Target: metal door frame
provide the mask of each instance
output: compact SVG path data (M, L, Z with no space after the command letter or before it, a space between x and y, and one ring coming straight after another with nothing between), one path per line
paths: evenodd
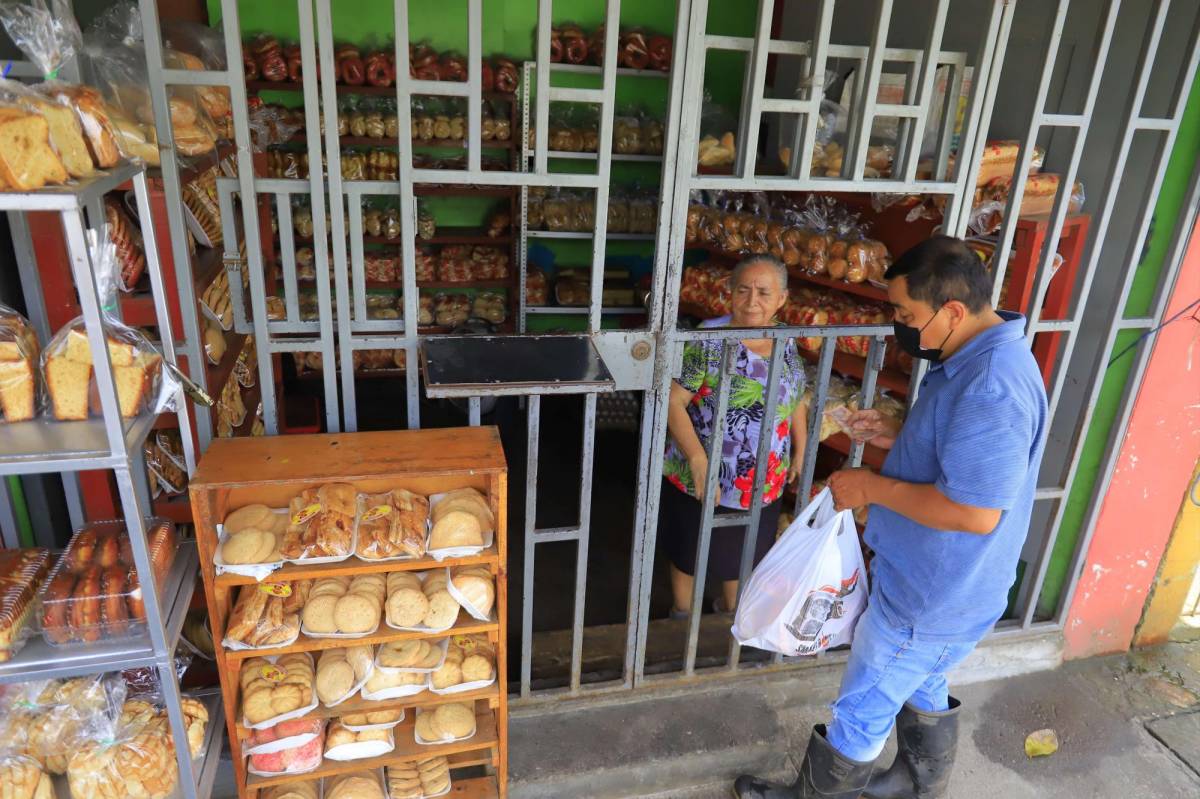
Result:
M824 341L817 370L814 408L823 408L837 336L860 335L873 338L862 388L864 405L869 404L884 351L885 326L683 331L676 328L689 192L694 189L868 191L947 196L945 231L953 235L965 234L979 163L1000 81L1016 3L994 0L981 36L961 142L958 175L947 177L947 150L939 148L935 181L917 181L914 153L927 119L937 65L967 63L940 50L950 0L938 0L923 50L901 51L885 46L894 0L879 0L868 47L848 47L829 41L835 0L821 0L816 10L817 32L813 43L770 40L774 0L761 0L753 38L705 34L708 0L678 2L665 137L664 169L653 274L653 299L642 339L653 344L653 377L635 377L646 398L643 409L628 607L628 636L622 680L593 686L583 684L580 674L596 395L585 398L583 515L577 525L550 530L535 528L537 495L532 478L526 492L526 578L520 697L524 703L648 687L679 679L746 671L733 644L727 666L709 670L695 668L699 614L691 615L684 669L679 675L647 676L644 665L668 389L683 345L689 341L820 336ZM409 79L407 4L394 0L399 128L409 129L412 94L462 97L468 99L468 167L463 171L412 169L412 142L400 136L400 180L385 182L343 181L335 125L319 141L319 115L336 118L336 88L314 82L318 57L324 74L333 74L330 0L298 0L304 61L304 92L310 163L319 165L323 148L329 160L329 176L314 174L304 181L253 178L236 0L221 0L229 68L221 72L150 70L160 142L172 142L165 90L166 85L223 85L233 98L239 178L221 183L223 219L237 241L233 196L312 194L320 321L303 323L290 300L285 322L267 322L256 203L241 203L251 281L251 315L235 302L240 328L255 331L267 429L277 433L270 354L285 351L320 351L328 364L349 363L354 349L403 348L407 355L408 427L420 426L414 187L429 183L514 187L565 186L596 190L596 208L606 208L610 172L619 0L608 2L606 52L600 90L552 87L549 52L552 0L538 0L535 125L547 131L550 101L585 102L601 106L600 150L595 175L553 173L549 168L546 136L538 136L529 172L494 172L481 170L480 116L483 0L468 0L469 80L462 84ZM756 141L762 112L803 115L789 177L756 177L754 150L740 152L734 176L695 175L700 109L683 98L700 96L705 54L711 48L748 53L738 141ZM840 178L813 178L809 173L820 95L787 101L763 96L767 58L775 53L807 57L811 74L822 74L828 57L857 58L866 74L856 95L846 166ZM530 682L533 557L538 543L570 540L579 547L570 677L566 689L533 692ZM357 200L364 193L394 194L400 196L404 276L403 321L370 322L361 315L362 247L325 249L324 206L327 190L335 243L362 229ZM1163 135L1147 196L1157 196L1200 54L1200 36L1194 27L1170 118L1143 118L1141 109L1170 0L1156 0L1143 46L1109 189L1121 180L1134 135L1149 130ZM1070 187L1079 168L1121 2L1108 0L1094 50L1097 64L1081 114L1063 114L1046 107L1070 1L1058 0L1037 92L1037 105L1018 157L1018 175L1032 160L1032 143L1042 128L1072 128L1078 132L1062 185ZM1057 409L1115 203L1114 192L1104 194L1073 318L1043 321L1037 311L1051 281L1048 265L1068 210L1067 192L1060 191L1042 254L1028 333L1062 333L1068 341L1051 386L1051 409ZM993 635L1027 635L1061 627L1076 581L1070 583L1052 620L1033 618L1104 373L1093 370L1081 427L1077 430L1065 480L1038 489L1037 502L1055 502L1054 516L1025 589L1020 619L998 625ZM1147 330L1117 427L1122 429L1177 273L1180 245L1162 278L1152 314L1136 319L1113 318L1102 353L1106 358L1120 330ZM876 115L908 119L895 179L861 181L871 122ZM600 306L607 215L597 214L587 330L606 354L620 352L637 334L600 331ZM355 429L357 423L352 370L324 369L327 429ZM904 105L881 105L874 101L884 61L909 61L909 94ZM1018 183L1011 194L997 254L996 292L1001 286L1024 184ZM185 240L180 189L168 143L164 163L173 240ZM1154 207L1145 205L1117 300L1123 310ZM529 473L536 476L541 394L556 393L549 388L530 394ZM159 33L153 3L142 2L149 53ZM806 496L815 464L815 447L808 447L801 496ZM240 261L234 244L226 262L237 293ZM294 264L284 252L285 293L293 291ZM1086 551L1094 515L1075 550L1075 564ZM714 520L705 512L701 550L707 545ZM773 348L771 380L778 380L781 348ZM723 371L718 402L725 403L729 374ZM478 424L478 399L471 401L471 423ZM732 521L757 521L757 508ZM1110 457L1098 491L1112 474ZM810 442L820 414L813 410ZM330 278L336 287L336 323Z

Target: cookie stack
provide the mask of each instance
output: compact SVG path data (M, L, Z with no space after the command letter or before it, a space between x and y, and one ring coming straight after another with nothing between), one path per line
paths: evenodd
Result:
M473 703L449 703L430 709L418 709L415 730L417 742L429 744L464 740L473 737L476 731L476 723Z
M316 675L316 687L318 698L329 707L345 700L352 693L353 689L370 675L373 670L373 650L370 645L325 650L320 654Z
M273 718L307 707L313 703L313 691L314 673L311 657L305 653L282 655L274 664L262 657L248 658L242 665L240 676L243 715L248 725L260 724Z
M283 559L280 549L283 533L287 526L287 514L275 513L265 505L255 504L236 509L226 517L223 525L226 538L219 549L225 564L242 565L275 562Z
M490 682L496 678L494 649L485 636L456 636L450 640L444 664L430 675L431 685L434 690L443 690L467 683Z
M316 579L303 610L303 631L310 635L334 635L338 634L363 635L373 632L378 626L382 614L385 592L385 578L378 574L366 574L351 578L342 576Z
M423 627L434 630L444 630L452 626L457 619L460 606L447 589L449 579L444 569L424 574L424 581L413 572L393 572L387 574L387 621L390 626L403 629Z
M446 757L436 757L390 766L386 769L390 799L422 799L422 797L437 797L449 792L451 785L449 763Z
M250 648L262 648L284 646L295 641L301 631L300 613L308 598L312 585L311 579L289 583L266 583L242 587L236 605L231 616L225 640L227 645L232 642Z
M381 645L376 656L376 665L382 669L424 671L430 671L437 668L443 659L442 641L404 640L389 642Z

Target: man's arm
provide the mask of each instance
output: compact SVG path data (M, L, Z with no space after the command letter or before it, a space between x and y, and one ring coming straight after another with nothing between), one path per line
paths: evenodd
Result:
M851 509L871 504L881 505L922 525L939 530L986 534L994 531L1002 511L962 504L949 499L933 484L910 483L879 475L867 469L850 469L832 473L828 483L838 510Z

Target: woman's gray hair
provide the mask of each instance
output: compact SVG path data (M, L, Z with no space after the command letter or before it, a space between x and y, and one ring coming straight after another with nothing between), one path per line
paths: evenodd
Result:
M752 266L759 265L770 265L776 274L781 291L786 292L788 288L788 272L784 263L773 255L765 254L755 254L747 257L742 260L734 267L731 278L731 287L735 287L745 271Z

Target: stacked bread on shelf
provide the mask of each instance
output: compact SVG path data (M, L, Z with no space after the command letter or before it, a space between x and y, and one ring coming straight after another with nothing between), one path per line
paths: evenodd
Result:
M443 690L470 683L483 683L492 681L496 678L495 649L485 636L479 635L457 636L450 639L444 664L431 674L431 687L437 690Z
M457 618L460 606L447 589L448 580L443 572L430 572L423 580L412 572L391 572L387 574L387 590L386 613L387 622L390 626L403 629L423 627L433 630L443 630L452 626Z
M360 684L372 673L374 658L373 648L368 645L326 650L321 652L316 673L316 683L318 698L328 706L336 705L352 694L355 686Z
M38 402L37 382L39 359L39 348L37 339L32 327L24 317L6 306L0 305L0 422L14 422L30 420L36 415Z
M372 632L378 627L382 614L385 592L383 575L369 574L352 577L326 577L316 579L303 612L303 629L309 635L366 634Z
M291 500L289 507L291 522L284 537L282 555L289 559L348 556L351 552L357 493L353 486L335 482L316 489L306 489Z
M306 580L290 583L266 583L242 588L230 619L225 640L252 648L266 648L285 645L295 640L301 629L300 614L307 600L313 581Z
M358 495L359 514L356 553L360 559L373 560L402 556L419 557L425 554L429 508L427 499L404 489L395 489L386 493Z
M484 532L493 531L495 522L494 516L485 498L474 488L464 488L447 492L432 509L431 516L433 526L430 539L430 550L466 546L482 546L484 542Z
M256 657L246 660L242 665L240 676L243 715L248 724L258 724L312 705L314 697L314 673L311 656L302 653L282 655L273 663L265 658Z
M92 396L89 389L94 379L92 355L85 329L80 326L69 329L61 346L47 351L44 360L46 384L55 418L61 420L83 420L88 418L89 410L97 415L101 412L98 395ZM161 367L161 355L155 351L140 348L137 341L123 340L111 335L107 339L109 359L112 364L121 416L126 419L137 416L144 407Z
M387 766L388 787L390 799L419 799L440 796L449 792L451 785L449 761L445 756L437 756L429 758L414 760Z

